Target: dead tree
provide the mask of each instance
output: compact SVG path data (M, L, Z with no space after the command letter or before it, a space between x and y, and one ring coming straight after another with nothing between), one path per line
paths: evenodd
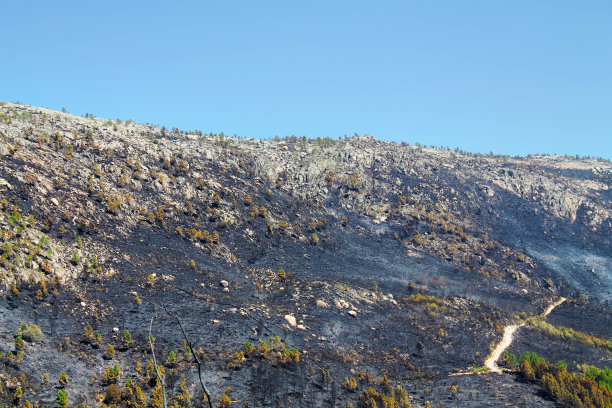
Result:
M167 400L165 386L165 377L160 374L156 359L152 338L152 324L155 316L153 316L150 321L149 336L149 342L153 359L153 361L157 377L161 384L163 401L164 408L167 408Z
M194 349L193 343L191 341L188 337L180 320L178 316L170 311L162 304L162 308L165 312L176 320L181 330L184 339L195 361L197 366L198 378L203 392L207 399L209 408L212 408L212 401L208 390L203 381L202 376L202 363L199 358Z

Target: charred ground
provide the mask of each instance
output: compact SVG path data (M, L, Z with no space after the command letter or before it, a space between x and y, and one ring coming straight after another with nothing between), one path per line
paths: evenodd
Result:
M537 387L512 373L452 376L448 375L480 367L507 324L540 314L558 295L569 299L546 319L549 323L610 340L612 287L610 163L602 160L543 156L524 158L471 155L463 152L386 143L372 138L251 140L73 115L9 103L0 106L0 198L2 231L0 365L1 405L55 405L59 389L66 389L70 404L143 406L158 403L155 379L146 367L151 355L147 340L151 317L157 357L165 366L167 390L175 406L203 405L195 367L176 321L160 307L178 315L205 366L204 377L216 406L225 394L236 406L358 406L393 396L398 404L445 406L555 406ZM565 359L571 372L580 364L609 365L611 349L544 335L533 327L524 328L510 352L537 351L549 359ZM18 354L14 342L19 323L37 324L44 334ZM119 401L109 397L110 383L124 390ZM133 396L137 385L147 398L146 404ZM116 378L106 370L116 364L122 373ZM57 382L61 371L68 375L67 385ZM127 329L132 342L123 340Z

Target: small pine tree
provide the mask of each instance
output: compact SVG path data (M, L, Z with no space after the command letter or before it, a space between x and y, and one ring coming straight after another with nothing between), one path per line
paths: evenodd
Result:
M61 408L67 408L68 406L68 396L67 392L63 389L61 389L58 393L56 399L57 405Z

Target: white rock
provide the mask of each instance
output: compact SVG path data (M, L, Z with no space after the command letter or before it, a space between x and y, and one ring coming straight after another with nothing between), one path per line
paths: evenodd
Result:
M297 324L297 328L301 330L304 330L305 332L306 329L304 325L303 324L299 324L298 326Z
M229 283L225 280L221 280L220 283L221 286L225 288L226 287L228 287Z
M113 332L117 333L118 331L119 333L119 328L117 327L113 327Z
M51 200L50 200L54 205L59 206L59 201L55 198L51 198Z
M321 299L317 299L316 302L316 306L323 308L329 308L329 304L323 300Z
M128 293L133 296L137 296L137 292L136 291L132 291Z
M349 310L351 311L348 311L348 314L353 317L357 317L357 312L353 310Z
M83 307L87 306L86 305L86 303L82 301L81 303L80 301L80 305Z
M296 327L296 318L292 315L285 315L284 318L291 327Z
M229 289L230 288L226 287L224 289L223 287L223 292L228 293L229 293Z

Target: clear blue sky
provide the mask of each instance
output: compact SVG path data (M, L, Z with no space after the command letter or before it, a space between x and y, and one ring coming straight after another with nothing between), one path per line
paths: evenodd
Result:
M275 1L198 1L188 2L126 1L21 1L3 2L0 99L67 110L78 115L90 112L99 117L130 119L174 127L266 138L289 135L316 137L335 137L368 133L382 139L461 148L472 151L516 154L539 153L567 153L612 158L612 1L516 1Z

